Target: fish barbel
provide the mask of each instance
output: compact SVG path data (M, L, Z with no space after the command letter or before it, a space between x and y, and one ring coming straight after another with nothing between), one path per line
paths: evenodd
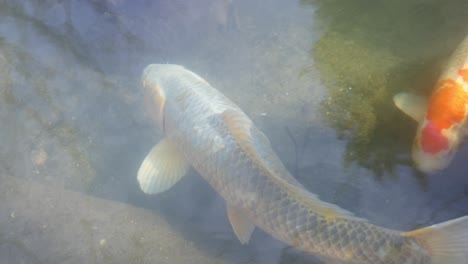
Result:
M452 159L463 138L468 134L468 40L467 35L452 55L434 88L429 100L424 99L419 96L403 93L398 94L394 96L394 101L397 107L414 119L419 123L412 149L412 156L418 169L427 173L438 171L446 167Z
M227 205L228 217L235 234L243 245L248 242L255 225L274 237L295 247L338 263L384 263L388 264L419 263L468 263L468 216L411 232L401 232L376 226L332 204L324 202L308 191L290 174L272 149L269 141L239 107L196 74L179 65L153 64L146 67L142 77L147 102L159 127L165 135L164 139L151 150L141 165L137 177L142 190L149 194L159 193L170 188L192 167L223 197Z

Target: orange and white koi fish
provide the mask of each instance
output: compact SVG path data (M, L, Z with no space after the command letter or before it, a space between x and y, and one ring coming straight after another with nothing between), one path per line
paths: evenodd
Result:
M277 239L335 263L378 264L447 264L468 264L468 216L409 232L403 232L376 226L335 205L323 201L308 191L290 174L272 149L269 141L240 108L196 74L178 65L151 64L145 69L142 77L147 99L152 113L165 136L149 153L141 165L137 178L142 190L147 194L159 193L167 190L186 174L189 167L193 167L225 200L228 218L235 233L241 243L248 243L255 226L260 228Z
M416 137L413 144L412 151L412 157L418 169L427 173L438 171L446 167L452 159L464 136L468 134L468 124L467 120L468 112L468 35L452 55L444 71L437 82L431 96L428 101L418 96L402 93L395 95L393 99L396 106L415 120L419 122Z

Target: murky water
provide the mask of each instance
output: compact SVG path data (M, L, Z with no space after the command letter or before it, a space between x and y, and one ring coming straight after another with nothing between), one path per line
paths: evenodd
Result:
M416 125L394 108L391 99L396 92L412 90L428 94L446 58L467 32L466 1L437 2L395 1L386 4L361 0L347 1L249 1L245 0L155 1L104 0L70 1L26 1L3 1L0 5L0 120L3 125L0 131L0 174L20 180L49 187L51 192L64 189L77 191L90 199L97 197L147 209L168 223L160 227L172 230L178 237L165 236L171 247L158 253L151 251L151 239L107 241L109 248L129 248L140 251L109 259L109 251L89 247L90 240L73 240L73 231L66 236L52 236L55 241L63 240L81 250L64 257L60 248L49 248L30 241L41 240L43 232L8 232L3 230L18 219L13 204L0 217L0 259L16 259L22 263L79 263L73 254L93 256L86 260L98 263L128 263L130 256L150 255L161 260L187 248L196 259L228 263L321 263L312 256L294 249L256 229L249 245L241 246L230 227L225 212L224 201L194 172L169 191L157 196L146 196L138 188L136 173L143 158L161 138L144 108L139 78L142 70L148 63L170 63L181 64L202 76L241 107L270 139L276 152L295 176L322 199L337 204L378 225L405 231L468 214L467 148L462 148L448 168L434 175L424 176L412 168L410 148ZM36 214L28 212L18 224L34 231L35 226L27 224L46 220L49 235L59 231L65 219L59 210L51 210L52 217L34 219ZM67 193L50 199L51 208L60 208L87 198L69 198ZM109 215L105 232L126 232L123 222ZM41 209L32 195L13 197L27 201L24 208L30 212ZM95 209L76 210L77 218L87 218L108 207L96 205ZM79 222L89 233L93 234L93 227ZM145 263L142 258L134 257L134 263Z

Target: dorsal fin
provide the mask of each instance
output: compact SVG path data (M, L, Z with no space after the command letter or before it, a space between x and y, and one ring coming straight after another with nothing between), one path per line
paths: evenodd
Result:
M271 177L273 181L290 195L291 195L293 199L300 203L304 205L315 212L328 219L339 218L346 218L358 221L368 221L364 219L354 216L354 214L336 205L329 203L323 201L318 198L318 196L310 192L305 189L292 185L288 183L282 179L277 177Z
M260 166L289 183L302 188L304 187L291 175L273 150L270 141L253 123L248 117L234 110L227 110L223 112L224 122L228 129L230 134L234 137L248 156L252 159Z
M285 174L280 174L276 173L268 165L275 165L268 162L265 164L265 157L261 156L258 151L260 143L255 142L255 140L264 140L263 144L268 144L267 148L270 148L269 141L263 133L254 126L251 120L236 112L228 110L223 113L224 118L230 132L236 139L248 156L252 159L254 159L258 166L269 172L269 175L274 182L294 199L303 204L315 212L327 218L333 218L337 217L342 218L349 218L354 220L365 221L364 219L356 217L350 212L343 209L335 205L321 201L317 196L309 192L293 177L289 173ZM271 151L275 157L277 156ZM281 162L279 158L277 162Z

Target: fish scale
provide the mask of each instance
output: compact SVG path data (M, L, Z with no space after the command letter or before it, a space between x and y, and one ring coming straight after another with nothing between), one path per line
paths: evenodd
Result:
M149 90L149 96L156 95L154 101L158 103L156 109L165 108L157 116L163 116L163 130L167 138L183 157L225 200L228 208L235 208L235 216L228 214L234 230L242 242L241 235L247 232L247 242L250 236L248 228L236 228L239 220L237 213L242 212L243 223L251 223L278 239L298 248L325 258L347 263L421 264L426 263L467 263L466 249L468 242L468 236L465 231L468 226L468 217L464 217L434 226L406 233L380 227L367 222L336 206L322 201L303 187L286 169L272 149L268 139L236 105L197 75L178 65L150 65L145 70L143 76L144 87ZM144 180L139 183L143 190L151 190ZM463 250L446 248L446 244L458 246ZM148 179L144 173L141 179Z
M328 221L322 216L318 215L299 204L273 182L268 181L269 175L263 171L246 155L242 155L241 149L232 138L225 140L226 146L234 154L226 157L221 161L216 153L202 159L202 164L220 164L216 168L212 166L200 165L193 163L194 168L202 175L212 175L212 178L205 177L226 200L236 204L242 208L246 208L246 212L252 219L256 219L255 223L260 227L281 240L286 241L297 247L313 252L319 255L352 255L354 263L378 263L379 259L373 252L369 253L360 249L367 248L374 252L383 247L390 248L396 244L390 242L404 240L398 233L374 228L370 224L362 222L352 222L346 219L340 219ZM239 188L258 194L256 206L252 207L252 203L243 200L239 192ZM245 167L245 170L234 170L238 173L225 174L213 173L213 171L223 172ZM197 138L206 140L210 138L210 134L205 132L205 134ZM403 263L404 259L400 259L389 263ZM211 146L210 142L200 143L200 145ZM199 153L211 153L203 148ZM349 252L343 254L344 248ZM218 162L206 162L216 160ZM424 262L412 262L416 263L426 263Z

